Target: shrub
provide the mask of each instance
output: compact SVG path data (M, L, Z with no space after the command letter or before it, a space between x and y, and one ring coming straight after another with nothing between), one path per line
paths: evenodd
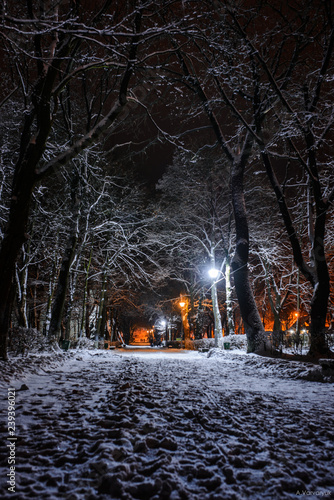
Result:
M184 341L185 347L185 349L191 350L195 350L194 341L188 339Z
M246 335L230 335L223 337L223 343L230 343L230 349L238 349L247 351L247 340ZM215 339L209 339L206 338L202 339L193 341L194 349L198 350L205 349L211 349L215 347Z
M196 350L205 349L209 349L214 347L215 341L215 339L211 339L205 338L204 339L194 340L193 342L195 351Z
M229 335L224 337L223 338L223 342L226 343L226 342L230 343L230 349L238 349L247 351L247 339L246 335Z
M181 341L168 341L167 343L167 347L177 348L181 348Z
M37 330L32 328L17 327L10 330L9 335L8 351L16 355L21 354L27 354L33 352L47 352L59 349L56 341L52 341Z

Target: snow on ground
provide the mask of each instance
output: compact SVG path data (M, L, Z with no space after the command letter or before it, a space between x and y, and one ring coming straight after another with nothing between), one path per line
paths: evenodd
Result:
M114 351L82 350L48 356L44 355L12 358L17 375L2 366L1 404L4 411L0 429L1 441L0 453L1 473L0 497L21 500L33 498L77 500L132 499L210 499L251 499L334 498L334 477L333 384L307 380L315 370L308 364L263 358L234 351L221 354L214 350L209 355L179 350L123 350ZM8 491L9 455L7 417L7 387L15 387L16 403L15 479L15 493Z

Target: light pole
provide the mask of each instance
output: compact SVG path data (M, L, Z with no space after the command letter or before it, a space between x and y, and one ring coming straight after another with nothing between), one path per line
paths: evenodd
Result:
M181 301L180 299L179 305L181 309L181 348L182 346L182 338L183 340L184 349L188 347L188 342L190 339L190 331L188 321L188 299L181 296Z
M215 347L224 348L223 343L222 326L221 322L221 318L218 301L217 288L217 279L220 273L220 271L213 266L208 272L210 277L212 281L211 290L212 303L214 319L214 327Z
M296 322L296 345L297 349L298 349L300 342L300 317L299 306L299 302L297 305L298 309L295 313Z

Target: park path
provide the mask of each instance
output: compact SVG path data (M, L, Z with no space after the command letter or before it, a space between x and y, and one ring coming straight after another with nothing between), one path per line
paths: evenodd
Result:
M257 357L228 353L217 359L186 351L121 351L83 351L69 354L64 364L12 378L11 384L16 390L16 493L8 492L6 483L8 448L3 444L0 450L1 466L1 482L0 497L21 500L30 498L78 500L123 499L210 499L237 499L334 498L334 432L333 385L296 379L287 375L282 366ZM1 424L2 443L6 442L6 426Z

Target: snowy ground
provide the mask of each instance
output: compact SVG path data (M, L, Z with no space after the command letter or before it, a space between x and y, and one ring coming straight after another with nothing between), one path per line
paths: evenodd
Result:
M2 417L0 431L1 443L0 452L1 476L0 497L21 500L30 498L80 500L129 499L245 499L334 498L334 475L333 384L310 381L310 365L264 358L235 352L226 352L221 356L207 356L196 352L167 350L71 351L51 358L41 356L13 359L18 374L14 377L6 370L2 374L1 393ZM7 387L15 388L16 406L16 434L15 449L8 447L7 410ZM9 457L15 455L15 493L8 490Z

